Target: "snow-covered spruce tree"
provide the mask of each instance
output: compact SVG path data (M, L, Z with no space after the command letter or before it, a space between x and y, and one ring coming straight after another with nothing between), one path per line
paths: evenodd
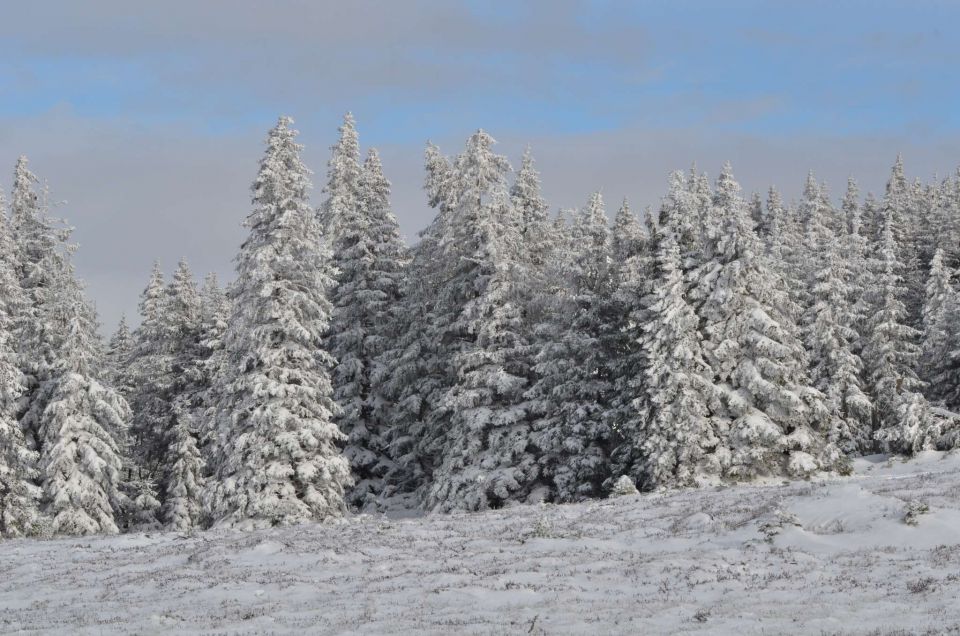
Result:
M510 192L511 202L520 225L520 238L522 245L519 256L524 268L524 275L514 290L523 297L519 301L522 305L524 338L535 347L538 339L534 329L552 309L552 302L560 273L557 266L556 251L559 247L555 229L548 217L548 205L542 195L540 175L535 166L531 150L527 146Z
M71 267L55 283L55 315L64 320L65 340L51 378L40 387L44 408L39 420L39 469L42 488L42 509L49 520L51 533L74 535L118 532L117 517L128 503L120 489L122 457L115 438L126 431L131 411L122 396L99 381L97 369L101 363L95 314L84 297L80 283L74 279Z
M867 192L864 198L861 206L862 234L865 238L872 254L873 248L877 245L883 223L881 204L876 198L873 192Z
M936 182L925 184L916 179L912 189L911 206L913 210L913 241L920 270L920 274L927 273L934 254L940 243L940 233L948 233L949 227L940 213L939 188Z
M874 436L888 450L909 453L932 446L934 442L927 434L931 421L918 393L922 385L915 371L920 352L916 342L920 332L907 325L907 309L903 301L906 293L902 275L904 267L900 261L897 235L896 206L884 205L882 213L883 224L880 231L878 251L872 262L875 275L875 283L872 293L872 313L868 323L869 335L863 353L871 395L875 405Z
M538 488L539 468L530 447L530 432L523 396L529 374L529 348L524 333L520 288L527 269L521 262L522 226L509 196L506 177L510 167L505 158L492 152L494 140L481 129L468 139L464 152L455 159L449 193L453 198L450 240L441 246L449 267L440 295L450 312L444 336L461 341L450 361L454 382L442 400L441 410L450 420L441 438L440 462L433 474L433 482L423 504L429 509L485 509L528 499Z
M26 306L17 271L18 256L6 215L4 198L0 191L0 539L35 535L40 529L38 504L39 492L36 486L36 453L29 449L17 418L19 401L24 389L22 376L11 337L20 315Z
M720 441L715 433L708 406L714 401L710 370L703 356L697 317L688 300L680 253L672 223L662 221L658 233L653 277L648 287L652 291L644 300L643 312L635 312L634 322L642 322L640 343L646 364L641 377L633 380L641 395L632 402L640 424L634 438L628 442L633 448L634 463L630 474L643 489L693 485L705 474L718 474L720 468L712 456Z
M953 339L957 336L949 329L953 319L946 312L956 308L951 306L952 297L957 295L951 282L952 272L946 267L944 251L938 248L933 257L926 287L925 299L921 314L923 330L919 368L921 377L926 384L926 395L932 400L941 402L950 388L941 382L941 377L950 365L950 352L959 344Z
M222 350L222 340L226 331L230 312L230 303L226 293L220 285L216 273L211 272L206 275L200 290L201 314L201 345L206 350L207 358L214 352Z
M339 217L333 220L338 229L333 245L333 262L338 271L338 284L331 293L333 314L326 340L328 350L338 361L332 376L335 400L342 410L336 421L348 438L344 454L351 463L355 484L348 497L348 503L359 508L373 508L384 490L382 480L392 469L387 447L386 427L390 424L378 406L382 401L377 387L378 359L393 342L397 334L396 305L400 302L406 258L406 248L400 235L398 224L389 207L389 181L384 177L378 153L372 149L367 155L357 186L356 204L352 208L339 207Z
M785 244L784 237L792 228L790 223L791 219L786 217L782 197L775 186L770 186L767 195L766 204L767 234L763 237L768 252L776 261L783 261L785 257L781 250L790 246Z
M46 191L35 192L37 179L28 171L26 158L21 158L15 171L14 201L11 222L20 252L20 279L28 302L17 334L28 390L22 405L21 423L31 447L39 452L39 476L44 488L44 507L49 515L53 507L65 505L63 532L89 532L99 522L94 509L89 511L91 522L82 521L84 513L79 513L83 528L70 529L71 506L99 505L78 499L71 502L50 501L50 491L66 484L68 492L78 493L84 488L81 477L67 484L70 476L62 472L54 476L44 472L62 461L66 470L72 461L55 454L50 445L51 438L61 428L90 426L92 436L77 434L74 442L58 449L65 453L93 446L78 474L103 482L101 493L110 498L111 515L124 515L129 502L112 484L112 457L125 458L129 406L103 379L104 352L98 335L95 311L83 296L81 284L76 280L70 258L75 248L67 244L71 230L49 216ZM102 450L106 464L98 464L95 459ZM70 355L81 357L80 362L71 363Z
M619 271L630 259L641 254L645 251L646 236L642 225L630 208L626 199L624 199L614 219L611 240L611 259L615 271Z
M930 222L933 231L935 242L934 248L944 249L946 265L955 269L960 263L960 175L953 176L955 177L943 179L940 184L935 195L936 200L933 209L933 215Z
M795 268L799 276L801 292L797 297L800 310L809 317L814 302L813 289L821 263L817 261L817 256L825 247L830 238L839 230L832 226L835 216L823 186L815 180L814 172L809 171L805 182L801 199L797 210L803 238L794 255L795 261L791 266Z
M126 434L115 439L119 446L125 448L120 487L128 501L119 514L118 524L125 530L153 530L160 527L161 490L163 479L163 466L166 453L166 437L172 425L171 362L166 311L167 297L163 276L158 263L154 263L148 284L141 296L140 307L141 323L131 335L130 348L125 357L125 364L118 370L117 387L131 406L132 418ZM108 351L107 361L112 360Z
M39 492L34 482L36 475L36 453L28 448L19 423L16 418L16 402L22 392L21 375L5 330L0 330L0 538L9 538L27 536L38 533L39 525L38 500ZM0 320L8 320L4 315Z
M827 439L848 455L861 454L872 447L872 403L863 390L862 379L863 363L854 348L858 335L856 329L858 316L851 305L851 285L856 282L856 274L850 266L845 249L848 245L845 234L835 234L822 227L808 227L808 247L813 264L810 283L811 304L804 317L805 338L811 362L811 379L813 386L824 394L832 419Z
M25 296L25 304L17 322L13 327L14 341L24 376L26 392L21 402L21 423L30 448L37 448L38 421L36 416L43 411L43 404L38 402L40 386L51 377L64 336L60 329L64 321L55 319L53 307L57 300L54 285L66 267L65 261L70 251L66 244L71 232L49 216L46 191L37 192L39 180L29 169L26 157L21 156L15 166L11 205L11 224L14 240L19 252L16 263L21 287Z
M690 198L690 204L696 212L697 221L694 226L694 230L698 235L698 245L702 251L715 237L717 231L715 213L715 209L712 203L713 196L710 183L706 173L699 173L695 164L691 166L686 181L687 191ZM681 255L683 252L685 230L678 235L681 248Z
M151 481L156 486L162 479L163 464L166 453L166 435L173 423L172 405L173 359L170 347L172 339L169 333L170 323L167 315L169 299L162 271L158 263L154 263L148 284L141 295L139 309L141 321L134 333L134 345L128 368L128 381L132 389L128 397L134 416L130 429L131 442L134 453L136 478L145 480L143 485L149 489Z
M765 240L769 232L769 227L768 220L765 213L764 203L760 192L754 192L751 196L749 204L749 212L754 225L754 228L761 240Z
M847 187L841 202L840 212L840 216L842 220L842 230L848 234L863 234L863 211L859 201L859 188L855 179L852 176L847 179Z
M524 245L523 256L530 264L533 272L542 272L551 255L553 245L548 217L548 205L542 196L540 175L536 168L530 147L527 146L514 182L510 189L510 199L520 224L521 239Z
M804 234L797 210L792 206L785 205L779 192L774 186L768 190L767 207L767 217L770 231L766 239L766 251L771 265L783 280L794 308L799 312L807 299L807 280L804 276L807 263L804 256Z
M111 337L106 350L104 374L110 385L121 391L124 396L129 395L132 388L129 382L128 368L134 347L133 334L129 328L125 313L120 319L117 328Z
M647 253L651 248L651 240L625 200L614 219L611 246L611 294L608 314L613 320L606 328L603 337L611 352L607 366L607 372L614 386L605 416L612 430L611 448L618 449L622 458L613 458L611 476L618 477L624 473L627 464L632 464L632 458L624 454L636 436L637 414L634 402L637 396L631 383L644 363L638 333L641 329L642 299L647 293L650 274L650 260Z
M914 203L914 192L905 176L902 156L898 154L877 211L878 226L874 241L873 254L879 253L886 247L884 234L889 226L891 232L897 260L900 264L898 274L901 278L903 289L900 299L905 306L904 324L918 330L922 329L921 311L923 304L926 277L924 264L920 261L917 232L922 223L917 214Z
M206 387L201 346L201 300L192 274L186 261L182 258L167 289L166 318L168 325L165 331L171 341L166 348L170 353L171 378L169 384L169 393L171 401L171 428L165 432L163 441L165 450L162 460L161 511L163 522L172 529L185 530L198 526L201 520L204 482L203 475L203 464L198 445L199 425L197 417Z
M683 269L686 274L699 265L703 255L703 236L699 221L701 214L698 210L702 204L701 197L709 195L709 189L705 192L698 192L682 171L674 171L669 178L668 193L662 202L656 219L648 216L648 222L657 221L659 225L670 225L681 256ZM653 249L649 256L654 256ZM689 177L694 180L695 175Z
M609 454L611 421L607 414L612 386L610 376L605 325L610 322L609 310L612 290L611 245L609 229L601 195L595 192L577 217L571 231L573 252L568 265L568 287L561 295L549 322L540 327L544 342L535 358L536 383L528 392L534 427L534 440L545 477L551 480L555 499L563 502L601 496L610 471Z
M942 309L939 313L939 320L934 324L932 336L935 343L939 343L944 347L941 351L942 358L937 363L936 374L931 379L932 394L949 409L953 411L960 409L960 293L954 290L944 298ZM948 448L956 447L960 439L947 443Z
M211 272L205 278L200 292L201 304L201 324L200 355L203 384L195 414L198 428L198 441L204 462L204 475L208 476L216 472L212 461L220 456L217 446L216 408L217 400L215 379L223 373L222 369L224 337L230 316L230 304L225 291L221 288L216 274Z
M448 261L441 246L447 244L455 202L453 183L453 166L434 144L428 144L425 154L426 177L425 184L429 205L439 212L420 234L420 240L412 249L408 273L394 317L397 333L396 343L381 355L378 366L382 373L378 378L378 389L382 392L381 417L391 425L386 432L389 455L394 467L385 478L385 498L396 496L412 497L422 500L422 494L429 486L431 474L438 463L443 430L443 419L438 417L439 406L453 380L449 365L452 356L448 352L460 343L454 339L444 339L442 334L451 317L446 300L440 296Z
M657 261L660 230L669 226L680 260L681 275L683 279L700 261L702 253L699 202L684 172L676 171L670 175L668 192L656 217L648 211L646 218L646 236L640 252L621 263L614 262L618 273L612 298L614 315L619 317L614 334L620 339L610 357L609 366L613 389L606 417L612 428L611 476L615 478L629 473L639 483L643 484L642 463L642 439L648 402L646 372L649 362L643 344L646 338L645 327L650 318L653 291L659 283ZM694 171L690 179L697 178Z
M717 422L718 433L728 448L729 458L719 448L714 455L730 477L747 478L762 474L807 475L819 469L833 469L840 454L825 438L831 422L823 395L809 385L806 356L785 285L766 258L728 163L718 179L713 202L719 230L707 250L708 260L697 273L698 296L704 299L698 308L707 361L714 374L713 382L720 391L724 410Z
M842 245L852 277L850 282L848 303L855 316L854 329L858 332L853 344L853 351L859 355L862 351L866 329L865 322L870 309L867 294L873 283L873 277L867 256L870 242L864 222L864 209L859 202L859 190L855 179L849 177L847 184L847 188L841 203L841 216L844 228L840 233L843 238Z
M322 234L331 245L337 241L340 222L355 214L358 206L358 189L361 172L359 142L353 113L347 112L339 129L339 137L337 143L331 147L331 157L328 163L328 180L323 191L327 197L318 212Z
M231 290L232 312L225 338L223 374L218 380L220 427L223 441L209 493L209 509L217 525L244 527L274 526L335 517L345 513L344 489L350 485L349 464L337 447L344 437L333 421L337 411L328 374L335 361L321 346L332 308L326 295L333 284L331 261L315 213L309 206L310 173L301 160L290 118L282 117L268 135L267 148L253 187L253 210L244 222L250 231L236 259L237 279Z
M817 182L814 174L811 170L807 176L798 210L804 238L803 248L806 256L815 254L820 251L830 237L835 235L837 229L832 226L834 216L823 185ZM808 280L817 264L811 263L807 259Z
M8 335L8 345L14 348L12 353L15 364L22 364L16 357L17 352L15 339L23 333L25 321L30 319L33 313L31 304L21 285L21 253L6 213L6 202L2 189L0 189L0 277L0 282L3 286L0 304L4 318L3 328Z
M188 530L199 526L203 517L203 508L202 504L205 484L203 472L203 461L194 431L192 413L185 411L184 405L179 404L175 406L176 418L172 428L168 433L168 445L164 481L164 500L162 504L161 515L166 527L175 530Z

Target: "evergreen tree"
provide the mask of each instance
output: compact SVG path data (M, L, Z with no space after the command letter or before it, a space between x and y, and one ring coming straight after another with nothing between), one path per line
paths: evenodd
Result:
M518 284L526 270L520 259L523 226L508 194L506 175L510 168L505 158L492 152L493 139L481 129L468 140L464 152L456 158L447 192L453 201L449 243L441 244L449 269L440 293L449 310L445 336L461 342L450 358L452 384L442 401L440 411L449 416L449 425L443 433L434 437L440 440L439 462L424 503L428 509L484 509L527 499L536 488L539 472L535 456L530 451L530 432L522 397L529 373L529 348L525 336Z
M334 309L329 332L326 340L329 351L339 361L333 372L334 397L343 411L336 421L348 438L344 454L351 464L356 484L347 500L356 507L373 506L383 491L383 479L392 469L387 447L386 428L388 424L378 406L382 401L376 384L378 360L396 336L396 304L400 301L406 253L396 220L389 208L389 183L383 174L379 156L375 150L370 150L358 182L357 205L336 220L339 231L334 244L334 264L339 272L339 283L330 296Z
M540 175L536 168L530 147L528 146L525 151L513 185L510 190L510 199L520 226L520 236L524 246L523 254L530 264L533 271L542 271L549 259L553 247L548 216L548 205L542 196Z
M700 213L699 208L702 204L701 197L710 193L708 192L695 193L692 185L682 171L674 171L669 178L668 194L661 203L657 221L659 226L670 226L680 253L683 271L686 275L700 263L703 255L702 230L699 225ZM648 217L648 221L653 221L652 217ZM651 257L655 254L651 249Z
M553 293L557 288L560 273L557 264L558 236L548 216L548 205L542 195L540 175L535 166L529 146L524 153L521 165L510 191L510 200L515 212L514 217L520 222L520 240L522 245L519 255L523 275L513 282L523 316L521 327L524 339L535 348L537 340L536 326L543 321L552 308ZM532 376L527 378L528 383L533 380Z
M215 380L226 371L223 367L224 338L230 316L230 304L226 294L219 284L216 274L211 272L206 276L200 293L201 301L201 312L200 367L203 379L198 398L200 403L196 406L195 417L198 422L198 441L204 462L204 477L209 476L215 472L213 461L222 455L218 450L216 406L218 402L216 392L217 386Z
M896 260L900 263L898 272L903 286L901 299L905 309L904 324L917 330L922 327L920 314L923 303L925 278L924 267L920 260L916 230L923 224L916 214L914 202L914 193L905 176L902 156L898 154L885 190L878 212L879 225L877 229L875 252L891 247L896 250ZM892 245L887 246L884 234L888 227L892 235Z
M903 301L906 294L902 274L904 267L899 258L896 205L883 206L883 223L879 239L879 250L872 263L875 274L875 286L872 293L872 313L869 323L869 338L864 351L872 397L876 406L874 422L875 438L892 450L909 453L926 445L922 435L917 435L912 422L908 423L904 418L909 413L922 419L920 428L926 428L930 422L929 415L917 400L916 390L923 386L915 371L920 351L916 341L920 334L907 324L907 309Z
M614 219L612 232L611 255L614 268L618 271L630 259L644 252L646 239L643 228L636 216L630 209L627 201L625 198Z
M345 438L333 421L337 411L328 374L335 360L321 347L332 309L326 294L333 284L330 256L315 215L308 204L309 170L302 164L290 118L282 117L268 136L267 149L252 189L254 209L245 221L250 232L237 257L237 280L231 291L232 313L224 340L224 374L218 380L220 428L223 439L208 505L218 525L257 527L325 519L345 512L344 489L350 485L349 465L336 446Z
M134 453L136 478L146 480L145 487L150 488L149 484L160 485L167 446L166 436L173 423L173 356L170 347L173 340L170 333L171 322L168 315L169 297L159 263L154 263L149 282L142 293L139 307L141 321L134 334L134 345L128 368L129 381L132 388L128 398L134 415L130 429L131 443Z
M25 300L19 319L13 328L18 357L24 374L25 393L21 405L21 421L28 444L31 448L38 449L39 415L45 406L40 400L39 388L53 376L65 335L63 317L54 316L57 307L56 282L63 275L71 248L65 245L71 231L50 218L45 191L37 192L39 180L29 169L27 157L20 156L15 167L11 206L11 224L15 244L19 248L16 261L20 284Z
M188 412L178 412L173 428L168 435L167 465L165 470L164 499L161 512L163 519L168 528L176 530L186 530L197 527L201 524L203 512L202 502L205 489L203 470L203 463L195 433L192 427L193 421ZM185 407L177 405L178 411Z
M714 374L713 380L720 391L724 409L717 421L718 431L727 444L729 456L717 450L717 459L729 475L740 478L763 474L805 475L819 469L833 469L838 452L824 440L830 417L821 394L810 386L805 355L784 281L769 267L728 163L717 181L713 203L720 228L707 252L711 257L699 271L699 297L704 298L698 309L705 345L705 357Z
M106 351L105 368L106 377L110 384L119 390L126 396L130 394L132 387L129 381L128 368L134 347L134 340L124 313L120 319L117 329L111 337Z
M924 353L929 352L930 359L934 359L934 350L939 349L939 355L933 368L926 369L931 375L929 393L932 399L940 401L949 409L955 411L960 408L960 295L954 289L943 300L942 308L934 314L935 318L924 341ZM956 443L949 445L955 447Z
M699 476L720 471L711 457L720 442L714 430L708 406L713 401L710 370L703 356L696 313L686 300L686 288L679 249L672 224L668 224L659 231L655 267L655 277L649 288L653 291L644 300L646 306L642 314L636 316L633 322L642 323L641 347L647 363L642 379L634 380L642 390L642 396L634 401L641 424L632 442L636 459L632 476L644 489L695 485Z
M805 320L807 345L811 361L812 386L823 393L832 419L832 426L827 438L848 455L868 451L871 445L871 429L872 403L863 390L861 379L863 364L854 349L858 335L855 329L858 317L851 306L851 285L855 280L855 274L851 269L843 251L846 244L843 235L822 234L813 237L811 259L816 265L811 282L811 304Z
M935 195L936 201L931 225L936 247L944 250L946 264L954 270L960 263L960 175L952 178L943 179Z
M637 405L642 401L644 386L640 371L646 363L642 344L642 332L646 308L644 304L653 276L654 236L649 236L624 199L623 203L614 220L611 245L612 267L612 290L606 310L610 320L601 333L607 358L605 372L613 385L604 418L610 430L611 468L609 478L616 478L629 471L635 463L636 441L640 424ZM690 199L682 193L679 200L674 185L683 188L683 173L674 173L680 181L671 183L671 192L665 200L660 212L661 220L666 219L669 203ZM652 212L647 208L645 215L648 223L652 223Z
M170 353L170 368L172 375L168 384L171 403L171 428L164 432L163 479L161 491L163 504L162 517L168 527L179 530L187 530L200 524L202 509L201 503L204 486L203 465L197 440L199 433L198 412L202 405L206 383L202 345L202 309L200 296L186 260L181 260L167 290L166 313L167 327L165 331L170 341L166 348Z
M753 221L755 231L762 240L768 235L769 229L765 213L763 200L759 192L754 192L751 196L749 204L749 210L750 216Z
M6 215L5 202L0 191L0 538L29 536L38 532L40 525L38 506L39 492L35 485L37 456L28 446L17 418L19 401L24 391L23 379L11 338L21 313L26 309L25 299L17 275L18 256Z
M859 191L855 180L851 177L848 182L841 208L847 231L843 245L851 277L849 288L848 305L853 315L853 326L855 333L851 345L852 351L863 360L863 353L869 333L868 320L871 309L870 290L874 285L873 274L868 257L870 242L865 224L864 215L867 209L859 204ZM862 371L861 378L865 378Z
M358 207L358 189L361 172L359 142L353 115L347 112L339 129L339 137L337 143L331 147L332 154L328 164L328 181L323 191L328 196L318 212L323 235L331 245L337 240L340 222L356 214Z
M946 312L950 307L951 297L956 294L951 281L952 273L944 263L945 255L943 249L937 249L932 259L929 275L925 291L925 301L921 312L923 329L920 362L921 375L927 386L927 393L930 398L936 400L941 399L946 388L939 383L939 377L944 371L943 365L949 359L949 353L956 345L949 330L949 320Z
M381 379L379 383L383 396L382 418L390 423L386 440L393 466L385 479L384 497L416 497L422 500L439 456L439 444L442 437L442 419L437 417L441 402L451 383L448 350L456 346L458 340L442 336L451 315L446 299L440 293L449 260L442 247L448 243L455 203L452 185L453 166L434 144L428 144L425 154L426 177L425 184L429 205L437 210L437 215L420 234L420 241L412 248L408 274L394 320L397 333L395 344L380 357Z
M66 336L59 361L51 378L40 387L44 408L40 418L39 436L40 442L39 465L42 487L42 504L54 534L118 533L117 516L126 504L120 485L123 460L115 438L126 430L130 412L127 402L114 390L101 384L97 377L97 369L100 362L94 313L83 297L80 285L72 276L72 269L68 269L56 282L56 313L65 319Z
M836 234L831 222L833 215L830 205L822 186L816 180L811 170L807 176L798 212L802 228L803 240L794 255L794 266L799 265L795 271L799 271L801 292L795 295L802 312L810 314L814 301L813 287L821 264L817 256L826 251L827 242Z
M793 308L799 311L807 299L807 280L805 276L807 269L807 263L804 259L804 233L796 210L791 206L785 205L779 192L775 187L771 187L768 192L767 205L767 213L769 232L766 243L766 250L772 266L783 280L789 295Z
M560 298L549 322L539 328L544 335L543 344L535 359L536 384L528 391L533 416L534 438L545 476L551 480L555 499L562 501L571 501L600 495L609 476L609 447L611 443L611 421L607 416L611 391L610 360L606 350L604 323L609 320L610 298L612 291L611 242L602 196L595 192L578 216L572 229L573 252L569 264L568 287Z
M28 448L19 423L16 418L16 402L22 391L20 375L12 349L8 343L6 331L0 326L0 477L0 538L20 537L35 534L39 528L38 491L34 483L36 476L36 454Z
M829 239L836 234L836 228L832 227L833 214L823 186L817 182L812 171L807 176L799 209L799 214L803 227L805 252L807 256L814 255L823 249ZM809 264L808 269L817 267L817 263Z

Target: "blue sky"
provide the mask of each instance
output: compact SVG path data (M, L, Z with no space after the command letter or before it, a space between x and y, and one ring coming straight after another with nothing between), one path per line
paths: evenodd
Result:
M514 162L523 146L530 142L543 170L546 195L555 207L580 205L591 191L601 187L611 206L627 195L637 208L658 203L669 171L695 162L712 175L728 159L748 191L776 183L789 195L797 193L808 168L839 189L851 173L868 189L878 189L896 152L904 152L910 173L925 178L953 171L960 158L960 2L622 2L588 1L495 2L250 0L144 3L103 0L82 3L62 1L9 4L0 23L0 163L27 153L77 229L78 264L110 327L122 311L132 312L154 256L170 271L180 255L188 258L200 275L209 268L228 278L262 137L279 113L294 115L320 190L327 151L344 110L355 112L364 145L380 146L394 189L394 206L409 237L430 217L420 190L422 145L430 138L451 154L477 126L491 131Z

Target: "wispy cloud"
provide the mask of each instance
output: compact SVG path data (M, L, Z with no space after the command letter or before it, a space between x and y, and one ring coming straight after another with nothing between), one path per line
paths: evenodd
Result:
M51 1L5 5L0 27L0 166L28 153L77 227L78 265L111 325L122 310L132 312L154 256L170 267L185 254L199 271L215 269L227 275L249 203L248 189L265 131L282 111L295 117L319 184L341 114L350 108L357 115L363 144L380 146L404 231L412 237L430 215L421 193L422 144L430 137L452 154L475 127L488 128L514 158L529 141L540 159L547 194L554 205L579 205L590 190L600 186L614 199L627 194L638 207L657 203L669 171L696 162L711 171L730 158L747 188L763 188L775 181L791 193L809 167L839 187L851 172L863 177L866 187L880 187L893 154L902 149L914 175L951 172L958 159L960 85L951 81L960 52L960 7L951 2L872 3L656 2L541 0L523 3L360 0L353 2L226 0L152 3Z

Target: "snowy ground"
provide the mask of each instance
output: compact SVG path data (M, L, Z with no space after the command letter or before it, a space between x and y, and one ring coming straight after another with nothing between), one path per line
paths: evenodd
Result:
M0 633L306 633L635 634L691 632L753 634L808 633L817 634L960 633L960 456L930 453L908 463L877 457L858 461L855 477L638 496L566 506L531 506L481 514L405 519L358 517L333 525L312 525L246 534L223 532L0 543ZM912 499L930 506L913 527L902 520Z

